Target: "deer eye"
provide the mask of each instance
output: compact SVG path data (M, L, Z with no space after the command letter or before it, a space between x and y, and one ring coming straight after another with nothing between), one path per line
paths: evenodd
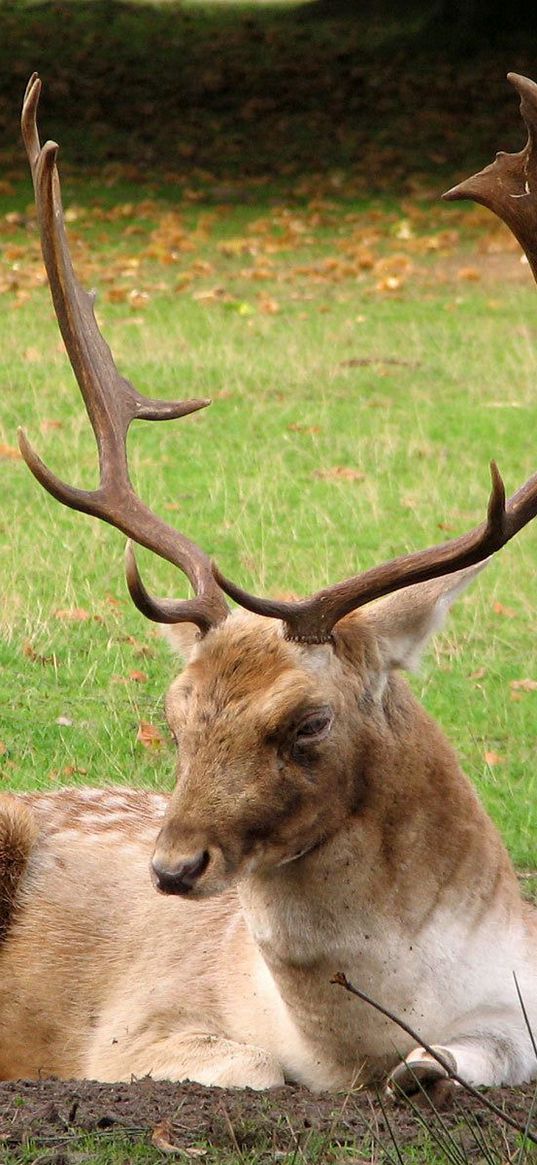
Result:
M333 714L330 708L324 708L310 713L301 720L295 729L294 747L299 750L311 745L315 744L324 739L328 734L331 728L333 721Z

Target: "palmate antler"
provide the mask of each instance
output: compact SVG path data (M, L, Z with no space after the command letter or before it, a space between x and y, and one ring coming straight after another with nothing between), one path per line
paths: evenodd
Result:
M67 486L46 468L21 432L20 441L22 454L39 482L63 503L106 520L183 570L195 590L196 599L177 601L151 598L144 589L131 551L127 565L127 578L132 597L144 614L159 622L193 621L203 633L224 620L229 612L222 591L250 611L283 620L286 639L307 643L328 643L336 623L354 609L399 589L474 565L501 548L537 514L537 472L506 503L503 483L495 462L491 463L492 485L486 522L461 537L423 551L405 555L316 593L312 597L292 603L254 597L223 576L196 545L152 513L136 496L129 481L126 452L126 435L131 419L161 420L182 416L210 403L206 401L168 402L145 399L117 372L110 351L96 326L91 297L77 285L67 247L56 164L57 146L50 141L41 149L35 122L41 83L35 74L29 82L23 105L22 128L34 182L44 258L59 326L97 439L102 483L92 493ZM535 161L532 154L534 128L537 124L537 86L525 78L509 76L523 97L521 109L530 133L527 147L518 155L500 155L492 166L448 193L447 198L474 197L503 217L524 247L537 279L537 210L531 194Z
M210 560L200 548L150 511L136 495L129 479L126 448L127 432L132 419L163 420L182 417L208 405L207 399L170 402L143 397L116 369L111 353L98 328L93 311L93 299L76 281L67 244L56 161L58 146L50 140L41 148L36 121L42 82L33 74L26 89L22 113L22 133L32 172L43 255L56 314L67 352L84 399L97 442L100 467L100 486L94 491L79 490L64 483L45 466L20 430L19 441L23 457L38 481L63 504L103 519L181 569L187 576L196 594L196 598L176 602L150 599L141 584L131 551L127 565L129 587L135 601L147 616L161 622L192 621L203 633L227 617L228 606L212 572Z
M498 153L494 162L476 174L451 189L442 196L446 200L471 199L487 207L506 223L525 251L535 279L537 280L537 157L535 146L537 130L537 86L531 79L510 72L507 77L520 95L520 110L528 132L528 140L523 150L515 154Z

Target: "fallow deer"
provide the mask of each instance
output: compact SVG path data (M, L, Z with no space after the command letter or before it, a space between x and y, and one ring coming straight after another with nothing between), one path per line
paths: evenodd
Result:
M153 598L145 591L130 549L126 572L132 598L148 618L167 624L189 662L166 696L167 717L178 746L177 783L171 799L141 790L70 789L0 798L0 1077L85 1077L113 1081L141 1076L261 1089L294 1080L315 1089L333 1089L388 1078L409 1089L417 1075L428 1084L455 1070L474 1084L516 1084L537 1075L537 1059L530 1029L537 1033L537 912L522 899L507 852L443 735L414 697L399 671L413 664L450 605L484 562L537 514L537 473L506 504L502 482L494 464L487 522L449 543L404 556L296 603L254 598L223 577L199 548L148 510L132 491L124 446L130 420L179 418L207 401L165 402L144 398L118 373L95 321L91 299L75 281L65 234L54 143L40 145L35 121L41 82L33 76L23 103L23 132L33 175L44 257L59 324L97 438L101 483L93 493L65 485L46 467L21 433L21 452L38 481L64 504L104 519L179 567L191 582L195 597L178 602ZM449 193L451 198L473 196L507 218L533 263L537 228L532 140L537 124L537 85L515 76L529 133L528 145ZM441 1064L387 1018L330 983L339 971L417 1029L423 1042L440 1049ZM225 595L240 605L231 614Z

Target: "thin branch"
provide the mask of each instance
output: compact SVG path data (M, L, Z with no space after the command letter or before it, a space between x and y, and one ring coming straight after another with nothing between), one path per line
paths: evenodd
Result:
M519 984L516 972L512 972L520 1005L533 1049L537 1059L537 1044ZM530 1125L537 1106L537 1088L536 1088L529 1108L524 1135L527 1140L530 1129Z
M485 1095L454 1071L448 1060L444 1057L431 1046L424 1042L418 1033L403 1020L363 991L352 984L342 972L337 972L330 981L334 984L342 987L372 1007L381 1014L393 1022L408 1035L443 1068L447 1076L458 1084L469 1094L476 1098L491 1112L533 1143L537 1145L537 1134L526 1128L496 1105Z
M436 1134L437 1142L444 1152L449 1148L449 1152L456 1165L466 1165L467 1159L466 1153L457 1141L451 1131L439 1108L435 1103L433 1096L416 1074L416 1081L421 1095L427 1102L441 1131ZM406 1096L406 1102L410 1103L414 1113L420 1113L424 1126L431 1136L431 1127L425 1119L417 1104L412 1102L412 1097ZM441 1133L446 1140L443 1145Z
M517 994L524 1019L532 1045L536 1059L537 1059L537 1043L529 1018L523 997L520 988L516 972L513 971L513 976Z
M452 1165L467 1165L467 1158L455 1140L434 1102L432 1097L418 1077L414 1074L417 1087L423 1098L428 1103L439 1126L440 1132L434 1124L427 1121L423 1108L420 1108L411 1095L405 1094L405 1102L419 1123L426 1131L435 1144L446 1157ZM442 1140L442 1133L446 1140Z

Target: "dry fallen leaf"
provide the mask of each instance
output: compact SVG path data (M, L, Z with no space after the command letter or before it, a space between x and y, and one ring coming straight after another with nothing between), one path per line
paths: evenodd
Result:
M113 608L121 608L123 604L123 600L118 598L110 593L105 596L105 603Z
M24 358L25 362L31 363L35 363L40 362L43 358L43 354L41 350L35 347L31 346L26 349L24 353Z
M6 444L0 444L0 459L21 459L22 456L19 449L15 447L10 446Z
M43 419L40 423L40 429L42 432L46 432L50 430L57 430L62 428L64 423L59 420L55 419Z
M502 604L501 602L495 601L492 606L493 612L497 615L509 618L515 618L517 614L515 610Z
M407 255L400 252L394 252L393 254L387 255L380 258L375 264L374 270L376 274L382 277L397 276L404 276L412 273L413 269L413 264Z
M23 645L23 652L24 656L32 661L40 664L43 666L50 664L56 666L57 662L55 654L48 656L44 656L35 651L30 641L26 640Z
M134 289L128 293L128 299L130 306L133 310L143 309L149 304L150 300L149 294L138 289Z
M150 723L142 720L139 724L136 739L145 748L157 750L161 748L164 742L161 734L157 728Z
M505 758L493 751L485 751L484 755L484 759L487 765L491 767L504 763Z
M135 669L131 671L128 678L133 681L139 683L146 683L148 679L147 675L143 672L139 670Z
M290 423L287 427L289 431L312 435L320 432L320 426L314 425L306 425L298 423Z
M343 466L334 466L326 469L318 469L313 472L313 476L323 480L336 480L361 481L365 479L365 473L351 467Z
M486 674L486 668L482 666L475 671L470 674L469 677L470 680L479 680L483 678Z
M228 257L233 257L244 254L252 253L254 249L251 239L239 238L231 238L217 243L217 250Z
M478 269L470 266L458 269L457 278L462 281L474 282L479 281L481 277Z
M158 1124L154 1127L151 1136L151 1144L162 1152L167 1153L182 1153L182 1148L170 1140L173 1135L172 1125L170 1121L165 1120Z
M537 680L526 678L527 679L514 680L510 682L510 687L512 691L537 691Z
M129 644L133 649L135 654L144 657L155 657L155 651L153 647L136 639L133 635L124 635L120 637L120 641Z
M377 281L375 287L377 291L384 293L391 292L395 292L401 289L405 282L404 277L397 275L386 275Z
M226 289L221 286L193 293L192 298L197 302L204 305L209 305L218 302L222 302L226 296Z
M105 299L111 303L121 303L126 301L128 296L130 293L127 288L112 286L106 292Z
M60 620L73 621L85 621L91 618L90 612L82 608L69 608L67 609L57 609L54 613L54 617Z
M265 314L270 314L268 315L277 314L280 310L280 305L278 301L269 296L259 295L258 300L259 309Z

